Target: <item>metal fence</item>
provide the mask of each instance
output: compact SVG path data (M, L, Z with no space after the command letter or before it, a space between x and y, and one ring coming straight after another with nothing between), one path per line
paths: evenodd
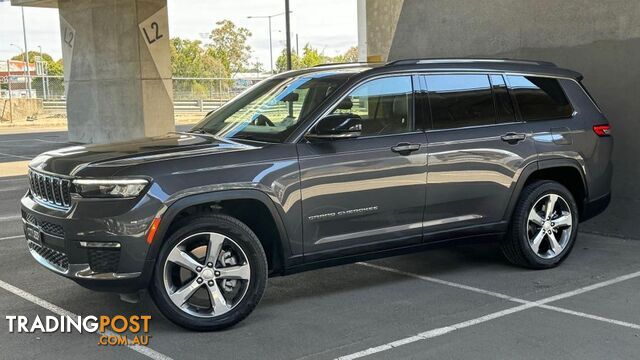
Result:
M172 79L174 106L175 112L207 112L217 108L260 80L256 78L245 78L241 79L227 78L196 78L176 77ZM66 97L64 76L32 76L29 90L29 84L24 74L14 74L0 78L0 99L19 98L35 98L43 100L43 106L45 110L62 111L66 109Z

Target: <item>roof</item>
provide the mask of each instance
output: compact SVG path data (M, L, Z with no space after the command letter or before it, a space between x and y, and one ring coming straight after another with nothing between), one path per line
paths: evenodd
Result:
M505 72L521 73L570 78L579 80L583 78L579 72L558 67L554 63L546 61L498 58L435 58L431 59L406 59L393 61L386 63L357 63L335 64L324 64L311 68L282 73L285 77L323 71L341 70L355 73L364 72L374 74L385 73L391 71L429 70L434 71L472 71Z

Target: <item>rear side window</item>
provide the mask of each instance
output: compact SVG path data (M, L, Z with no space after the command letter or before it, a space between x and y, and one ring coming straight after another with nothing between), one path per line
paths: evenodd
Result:
M524 121L546 120L564 118L572 116L573 110L557 79L531 76L524 76L508 75L509 84L514 94L521 114Z
M427 86L432 113L432 129L447 129L482 125L495 124L496 116L490 81L488 75L463 75L426 75Z

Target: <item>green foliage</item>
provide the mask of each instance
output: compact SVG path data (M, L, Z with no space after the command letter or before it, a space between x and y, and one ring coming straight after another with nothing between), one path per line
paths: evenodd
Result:
M344 53L332 58L317 49L313 48L310 44L306 44L303 49L302 57L295 53L292 53L292 69L298 69L307 68L326 63L333 63L356 62L358 58L358 50L356 46L349 49ZM286 49L283 50L276 60L276 68L278 72L286 71Z
M190 40L178 38L172 38L170 41L170 50L172 73L174 77L227 77L230 75L228 70L220 59L216 57L211 49L206 49L202 47L202 43L198 40Z
M358 48L354 46L350 48L343 54L338 55L334 57L332 62L340 63L344 63L357 62L358 60Z
M47 64L48 70L48 75L56 76L63 75L63 66L62 59L57 60L59 61L54 61L52 57L46 53L42 53L42 60ZM30 64L35 64L36 57L40 57L40 53L35 51L28 51ZM24 52L11 58L13 60L24 61Z
M212 51L214 57L220 60L225 67L232 74L240 72L249 66L249 60L251 52L251 48L247 44L247 40L252 34L248 29L241 27L237 27L231 20L224 20L216 23L217 27L213 30L209 36L212 42L207 48Z

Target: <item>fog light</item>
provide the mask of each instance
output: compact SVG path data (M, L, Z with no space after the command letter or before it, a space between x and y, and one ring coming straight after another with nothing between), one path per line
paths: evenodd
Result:
M87 248L120 248L121 244L117 242L89 242L79 241L80 247Z

